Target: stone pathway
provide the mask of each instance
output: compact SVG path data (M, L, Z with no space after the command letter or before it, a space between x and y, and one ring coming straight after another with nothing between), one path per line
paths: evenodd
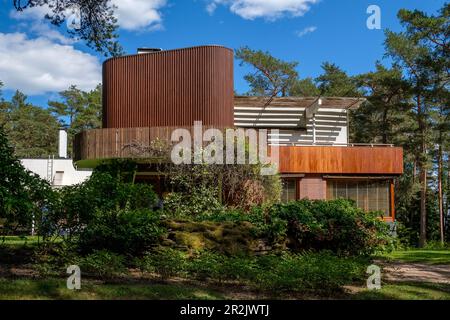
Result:
M420 282L439 283L450 284L450 265L434 265L419 263L407 263L394 261L392 262L378 262L378 265L382 266L382 279L391 282Z

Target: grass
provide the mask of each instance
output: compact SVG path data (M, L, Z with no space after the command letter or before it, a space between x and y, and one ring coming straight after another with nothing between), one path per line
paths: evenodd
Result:
M358 293L353 296L352 299L369 300L450 300L450 284L441 284L421 282L406 282L404 283L391 283L382 285L381 290L365 290Z
M412 263L440 264L450 264L450 250L438 250L416 249L411 249L409 250L403 250L395 251L391 253L382 255L381 258L403 262Z
M37 244L39 240L39 236L27 236L23 237L15 236L1 236L0 239L0 245L13 246L29 245L33 245Z
M106 284L99 282L83 280L81 290L71 290L67 289L65 281L60 279L51 279L39 280L21 279L17 280L0 278L0 300L107 300L140 300L144 299L153 300L178 300L182 299L205 300L223 299L227 298L223 294L213 290L185 285L179 284L147 284L143 283L121 284Z

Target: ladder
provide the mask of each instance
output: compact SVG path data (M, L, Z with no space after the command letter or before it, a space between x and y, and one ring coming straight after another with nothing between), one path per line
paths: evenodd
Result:
M54 160L54 154L53 156L49 156L47 163L47 179L50 184L53 185L53 178Z

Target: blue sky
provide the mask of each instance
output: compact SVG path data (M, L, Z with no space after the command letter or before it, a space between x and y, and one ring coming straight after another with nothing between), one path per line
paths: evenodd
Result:
M375 61L383 59L384 29L402 30L395 16L400 8L417 9L432 13L444 5L444 0L235 0L112 0L120 7L118 12L120 41L127 53L135 53L137 47L157 47L169 49L208 44L220 44L234 49L246 45L252 48L266 50L278 58L299 62L298 70L301 77L315 77L321 73L320 65L325 61L334 62L350 74L356 74L373 70ZM45 107L48 99L56 97L56 93L72 83L86 90L93 87L101 78L101 64L104 58L86 47L82 42L74 42L67 38L64 29L57 29L40 19L45 8L18 14L12 11L12 0L0 0L0 79L5 83L4 96L8 99L17 87L29 95L31 101ZM369 16L366 12L369 5L378 5L381 9L381 30L369 30L366 26L366 21ZM241 67L235 62L235 90L241 93L248 89L243 77L249 68Z

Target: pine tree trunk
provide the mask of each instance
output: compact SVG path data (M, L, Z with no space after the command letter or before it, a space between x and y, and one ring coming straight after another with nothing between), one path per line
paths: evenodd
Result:
M443 194L442 187L443 165L443 155L442 146L440 143L439 147L438 156L438 196L439 206L440 228L440 236L441 242L443 245L445 240L444 237L444 223L443 202Z
M418 113L418 118L420 134L421 144L421 152L419 161L420 179L421 188L420 205L420 219L419 242L419 246L423 248L426 244L426 226L427 222L426 215L426 206L427 184L427 180L426 159L425 161L426 153L425 130L425 126L423 120L422 103L419 95L417 99Z

